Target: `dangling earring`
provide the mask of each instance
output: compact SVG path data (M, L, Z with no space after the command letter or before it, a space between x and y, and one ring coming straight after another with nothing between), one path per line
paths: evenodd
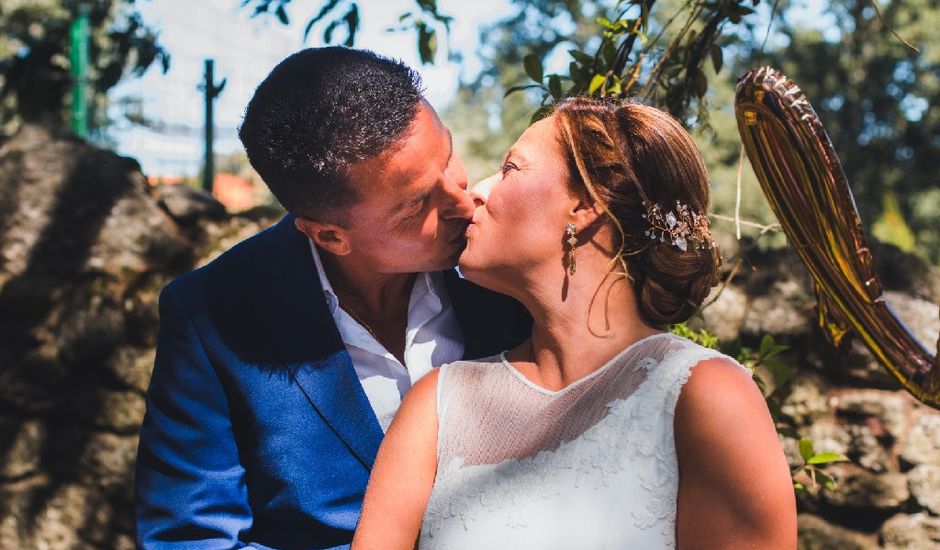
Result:
M575 273L577 268L575 254L575 247L577 243L576 232L576 226L572 223L568 223L566 227L565 232L568 237L566 241L567 245L571 248L567 251L568 267L568 273L573 276Z

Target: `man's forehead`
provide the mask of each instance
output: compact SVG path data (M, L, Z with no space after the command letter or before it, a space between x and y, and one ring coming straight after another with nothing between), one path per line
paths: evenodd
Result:
M433 137L427 135L423 138L428 143L422 144L414 142L403 147L396 159L385 166L385 173L394 189L402 189L425 183L428 173L436 173L445 169L453 153L453 140L451 132L441 124Z

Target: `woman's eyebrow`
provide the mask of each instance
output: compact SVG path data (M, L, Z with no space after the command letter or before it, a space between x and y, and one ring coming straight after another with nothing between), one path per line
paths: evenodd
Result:
M521 162L526 162L527 160L525 156L519 152L517 148L511 148L508 152L503 160L503 165L511 159Z

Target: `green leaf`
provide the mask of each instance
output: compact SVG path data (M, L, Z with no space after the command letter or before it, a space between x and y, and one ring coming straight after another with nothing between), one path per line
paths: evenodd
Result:
M303 38L304 42L306 42L309 34L315 24L321 20L339 4L339 0L328 0L322 7L319 13L307 23L304 31Z
M558 75L552 74L549 78L548 89L552 96L556 99L561 99L562 97L561 83L560 79Z
M612 23L610 29L614 32L620 34L629 30L634 21L632 20L620 19Z
M594 57L586 53L575 49L571 49L567 51L572 57L575 61L588 68L593 67L594 63Z
M608 40L603 43L602 48L602 56L605 62L606 67L611 67L616 59L617 55L617 49L613 42Z
M711 47L710 52L711 59L714 69L716 73L720 72L723 65L723 55L722 48L716 44Z
M523 62L526 74L534 81L541 83L543 79L543 68L540 59L534 54L527 54L524 59Z
M614 96L620 94L622 89L621 80L615 76L611 76L612 83L607 89L607 95Z
M808 461L812 457L815 455L813 442L810 438L802 437L799 442L799 448L800 454L804 461Z
M850 461L847 457L838 453L827 452L825 453L815 454L808 459L806 463L815 465Z
M281 23L285 25L289 25L289 18L285 8L284 4L279 4L275 10L275 14L278 19Z
M606 76L598 74L593 77L590 82L588 89L588 94L592 95L604 84L606 80Z
M436 31L429 27L425 23L421 22L417 26L419 35L418 40L419 55L422 64L428 64L433 63L437 46Z
M784 345L774 345L767 353L763 355L762 359L765 360L772 358L777 355L788 349L788 346Z
M570 79L576 82L582 81L582 72L577 62L573 61L569 65L569 71Z
M532 116L530 120L530 124L536 122L540 120L549 114L552 110L553 106L551 105L544 105L537 110Z
M328 44L332 43L332 37L335 30L339 25L341 21L339 20L333 20L327 26L324 31L323 37L324 43Z
M513 93L524 90L534 88L539 88L543 87L539 84L533 84L529 85L519 85L511 87L504 93L504 98L508 96Z
M794 482L793 485L795 490L805 490L805 485L801 483L797 482Z
M831 491L836 489L837 483L835 479L831 476L817 469L815 472L816 482L821 483L825 489Z
M772 374L775 388L775 392L789 382L792 377L792 372L789 366L777 360L772 359L768 361L764 361L764 367Z
M436 0L416 0L419 6L425 11L433 13L436 13L437 9L437 4Z
M613 26L610 20L604 17L597 17L596 22L605 28L610 28Z
M359 24L359 16L357 4L352 4L348 12L345 14L344 19L347 25L348 35L344 45L351 48L354 44L355 37Z
M769 334L765 334L762 338L759 347L759 351L758 353L760 357L764 357L774 346L774 341L773 337Z
M690 81L691 85L691 91L697 98L704 98L705 94L706 94L708 85L707 78L701 70L697 68L690 69L692 73Z

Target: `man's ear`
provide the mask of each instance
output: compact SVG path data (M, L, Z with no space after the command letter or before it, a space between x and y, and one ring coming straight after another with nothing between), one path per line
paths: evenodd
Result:
M349 254L352 250L347 230L338 225L326 222L320 222L298 216L294 219L296 228L307 236L320 248L334 255L341 256Z

